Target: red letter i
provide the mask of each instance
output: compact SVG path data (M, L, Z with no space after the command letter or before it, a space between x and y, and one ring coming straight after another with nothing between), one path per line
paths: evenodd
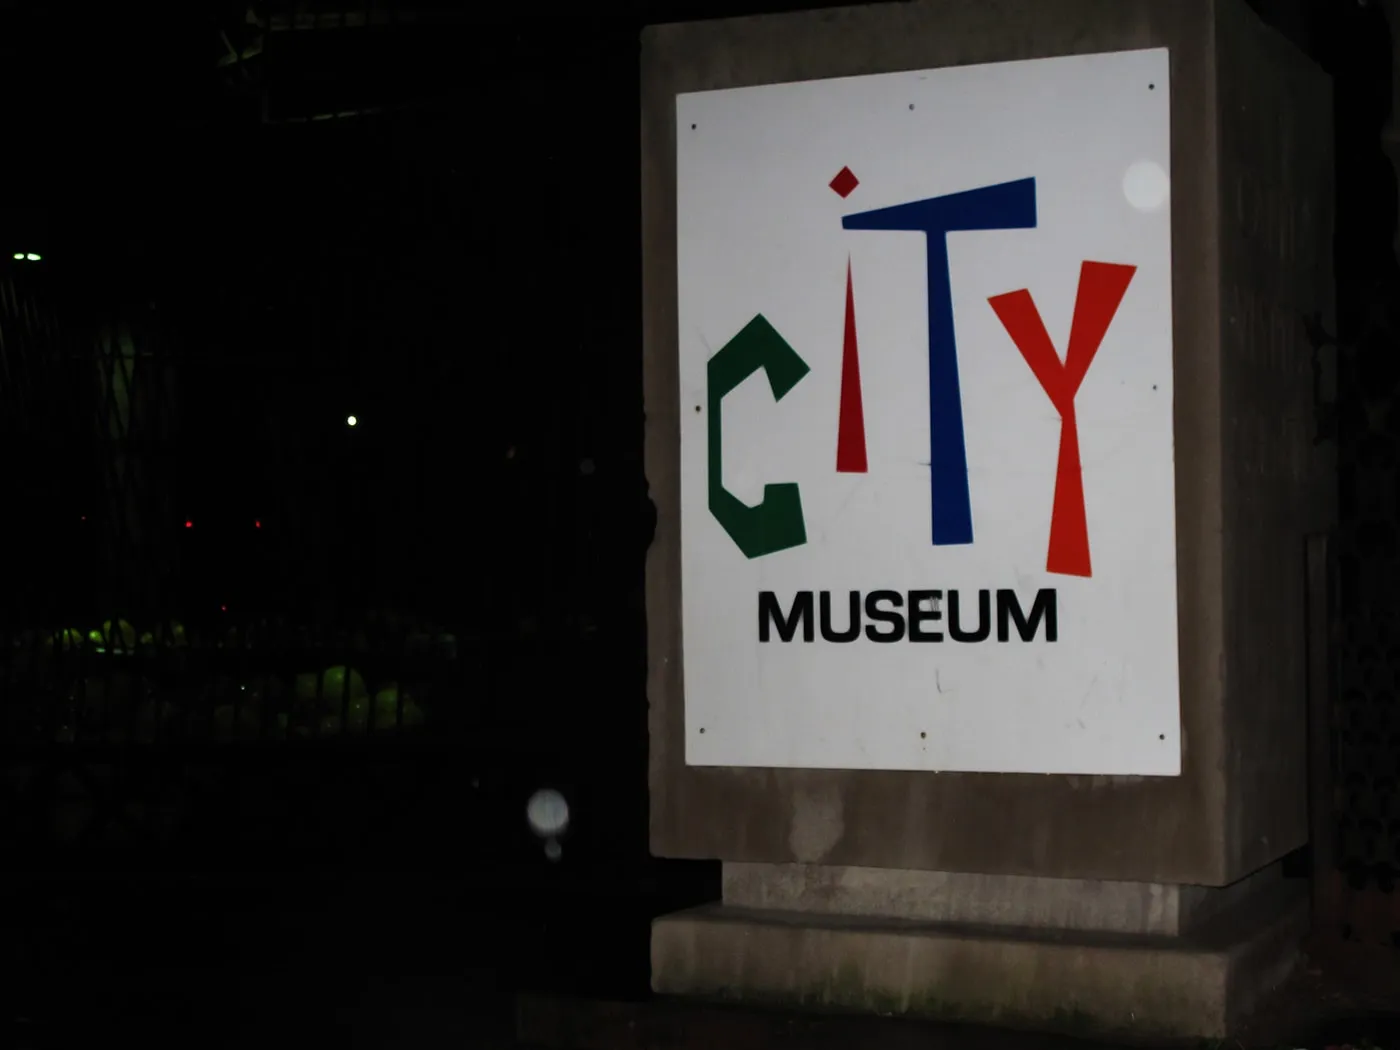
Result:
M838 473L864 473L868 470L853 291L851 265L848 257L847 283L836 468Z

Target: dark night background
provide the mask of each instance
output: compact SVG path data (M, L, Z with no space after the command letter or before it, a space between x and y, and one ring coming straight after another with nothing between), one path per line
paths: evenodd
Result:
M646 993L648 918L718 894L714 866L661 864L647 858L643 568L654 517L642 472L637 37L644 23L820 5L788 3L595 4L586 15L432 2L375 5L402 18L360 29L280 29L278 19L366 5L254 3L200 3L85 7L0 2L0 60L6 132L0 166L0 424L9 495L1 627L9 651L0 825L12 976L0 1020L27 1017L0 1045L64 1045L133 1035L151 1045L483 1045L509 1031L509 992L525 986L621 997ZM1397 516L1358 497L1348 464L1394 459L1400 415L1378 437L1346 398L1396 385L1395 175L1380 145L1391 102L1389 32L1378 8L1348 0L1255 3L1336 77L1344 589L1354 616L1372 558L1392 558ZM421 731L279 741L220 739L215 711L256 692L266 730L297 675L350 664L379 686L412 682L427 718ZM560 863L550 865L522 819L526 797L543 785L563 789L577 814ZM126 619L157 637L127 651L54 656L44 638ZM99 690L122 715L78 716L75 741L56 744L69 704L82 713ZM169 705L179 716L137 747L141 712ZM1395 840L1397 821L1360 816L1374 842ZM135 361L124 408L111 377ZM135 358L112 352L121 326ZM189 645L161 633L178 619Z

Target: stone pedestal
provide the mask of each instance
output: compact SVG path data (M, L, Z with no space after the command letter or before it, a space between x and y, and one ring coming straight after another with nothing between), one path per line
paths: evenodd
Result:
M1237 0L918 0L908 3L651 28L643 47L644 329L647 475L660 517L648 568L651 842L657 856L724 860L725 902L657 921L653 936L653 986L666 993L785 1001L1145 1035L1218 1036L1292 965L1306 918L1300 896L1270 866L1307 840L1303 555L1305 535L1329 528L1334 515L1334 469L1326 446L1315 444L1313 356L1303 319L1332 320L1330 82ZM691 91L1039 57L1169 47L1172 89L1172 205L1177 545L1183 768L1179 778L1097 777L704 768L685 765L681 663L675 95Z
M652 928L653 984L658 992L733 1000L916 1015L1091 1034L1171 1039L1221 1035L1292 970L1308 920L1305 887L1282 879L1276 865L1227 888L784 865L726 865L724 903L663 917Z

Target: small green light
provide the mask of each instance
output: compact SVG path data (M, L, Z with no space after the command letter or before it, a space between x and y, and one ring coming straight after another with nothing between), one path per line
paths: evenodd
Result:
M358 421L356 416L351 415L347 417L346 422L348 426L352 427L356 426Z
M21 261L25 259L25 254L21 252L18 252L13 255L13 259Z
M36 253L29 253L24 257L29 261L37 262L41 260L41 256Z

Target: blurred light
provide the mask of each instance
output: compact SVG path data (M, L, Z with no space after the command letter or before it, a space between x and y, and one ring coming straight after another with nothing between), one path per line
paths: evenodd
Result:
M260 529L261 527L261 521L259 520L255 520L255 528Z
M356 426L358 421L356 416L351 415L347 417L346 422L348 426L352 427Z
M36 262L41 260L41 256L36 253L28 253L25 257L28 261L32 261Z
M220 608L222 612L227 612L228 608L226 604L221 604Z
M185 520L185 528L190 530L193 526L192 520Z
M569 806L561 793L552 789L542 789L533 794L527 804L527 820L533 832L541 838L552 838L560 834L567 828L569 821Z
M25 254L21 252L17 252L13 254L14 260L21 261L25 259Z

